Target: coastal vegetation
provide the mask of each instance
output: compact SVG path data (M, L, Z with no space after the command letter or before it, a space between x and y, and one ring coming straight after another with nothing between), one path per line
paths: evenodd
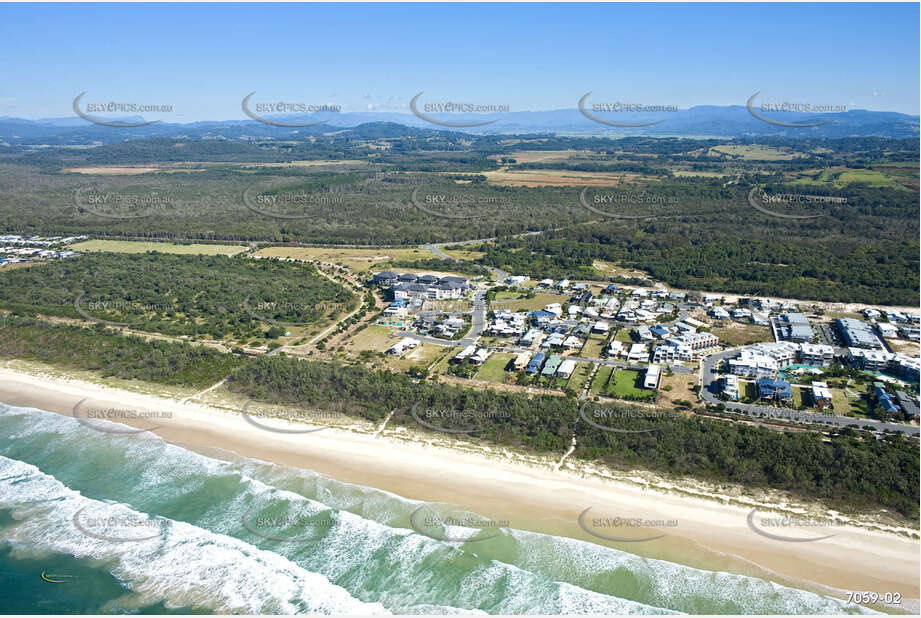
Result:
M427 431L418 418L450 435L491 445L543 453L564 453L576 439L574 457L622 471L641 469L713 482L785 490L803 499L818 499L838 508L859 510L884 508L916 520L919 514L919 454L916 442L899 435L885 435L882 440L850 428L831 430L826 434L798 431L777 431L763 427L622 404L583 407L573 398L468 388L416 379L402 374L317 361L295 359L284 355L248 357L223 353L186 343L144 341L137 337L123 337L101 325L94 328L49 323L25 317L5 316L0 333L0 358L27 358L61 366L100 371L105 375L199 388L208 386L229 375L228 389L245 397L297 409L328 409L379 423L392 412L390 423ZM606 411L601 422L596 414L599 409Z

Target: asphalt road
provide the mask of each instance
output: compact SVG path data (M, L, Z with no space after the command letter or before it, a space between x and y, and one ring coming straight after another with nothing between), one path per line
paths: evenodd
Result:
M456 262L460 262L460 260L445 253L439 248L442 246L469 244L475 242L484 242L479 240L477 241L466 241L454 243L430 244L423 245L423 248L433 253L438 257L451 260ZM496 283L501 284L508 276L507 272L495 267L487 266L483 266L488 270L496 277Z
M720 388L719 377L714 368L719 361L737 355L738 348L717 353L705 358L702 364L702 380L701 397L706 401L715 405L723 404L726 409L745 413L756 418L762 414L770 418L785 419L811 423L829 423L843 427L850 425L856 425L862 428L877 431L887 430L899 432L909 435L917 435L921 432L921 428L903 424L885 423L873 420L805 412L786 408L781 408L760 404L747 404L720 400L718 395Z
M471 314L471 328L467 335L461 340L451 341L422 335L408 331L399 331L400 336L412 338L427 343L438 345L454 347L466 347L473 344L482 334L486 326L486 289L480 288L474 293L474 306Z

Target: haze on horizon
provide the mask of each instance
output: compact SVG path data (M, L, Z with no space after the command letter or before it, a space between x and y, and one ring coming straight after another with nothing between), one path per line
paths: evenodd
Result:
M426 100L505 105L513 112L575 109L580 97L591 90L593 99L679 107L742 105L756 91L769 101L797 101L917 115L919 111L918 4L842 4L746 4L721 5L532 4L524 18L514 5L253 5L249 4L209 5L0 5L0 34L7 43L4 84L0 93L0 116L34 119L73 117L73 97L87 90L88 98L173 106L165 122L245 120L240 100L254 90L260 100L340 105L343 112L409 113L409 99L424 90Z

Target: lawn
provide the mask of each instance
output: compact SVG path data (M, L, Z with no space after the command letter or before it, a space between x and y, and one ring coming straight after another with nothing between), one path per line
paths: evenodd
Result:
M238 245L184 244L166 243L139 241L89 240L67 246L70 250L86 252L143 253L150 251L173 254L229 255L233 255L245 251L247 247Z
M615 340L626 343L635 343L631 334L632 329L627 327L618 330L614 338Z
M613 370L613 367L609 366L601 366L595 375L590 388L590 393L593 395L601 394L605 388Z
M740 402L747 403L755 403L759 401L758 398L756 382L739 380L740 398Z
M590 335L586 341L579 355L586 358L600 358L606 342L606 337L599 335Z
M807 389L802 387L792 386L791 390L793 397L793 407L797 409L811 407L811 395L806 393Z
M592 369L592 364L586 363L577 363L576 367L571 376L568 383L568 387L576 393L581 393L584 388Z
M832 399L833 409L836 415L852 416L850 404L847 397L842 389L830 389L832 394Z
M506 377L511 375L504 369L515 355L507 353L494 353L486 362L475 375L475 379L484 380L501 383L505 381Z
M621 397L642 398L650 395L654 392L637 386L640 380L640 372L623 369L615 369L611 382L608 387L607 392L617 397Z

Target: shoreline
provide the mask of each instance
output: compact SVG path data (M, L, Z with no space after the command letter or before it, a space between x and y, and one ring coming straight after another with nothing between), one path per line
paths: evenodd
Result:
M70 415L78 402L121 409L169 411L169 418L120 422L142 428L160 425L152 432L168 441L215 458L223 452L297 468L304 468L343 481L384 490L409 499L456 505L488 518L509 521L509 527L583 540L644 557L670 561L699 569L737 573L841 598L846 591L899 592L904 599L900 607L873 606L883 611L909 612L918 609L920 568L918 530L838 518L852 523L821 529L820 535L834 533L831 538L810 542L783 542L755 532L747 523L756 508L763 518L803 513L802 504L765 504L750 496L723 494L676 482L652 482L641 473L626 473L621 477L569 459L559 466L562 453L544 458L510 453L501 448L416 434L403 428L356 426L295 434L267 431L248 421L240 414L201 403L178 400L35 371L10 368L8 363L0 365L0 402ZM674 527L579 527L579 514L591 508L591 517L678 521ZM308 428L304 423L259 419L259 423L274 428ZM770 529L770 533L795 537L801 530ZM604 540L608 534L631 542Z

